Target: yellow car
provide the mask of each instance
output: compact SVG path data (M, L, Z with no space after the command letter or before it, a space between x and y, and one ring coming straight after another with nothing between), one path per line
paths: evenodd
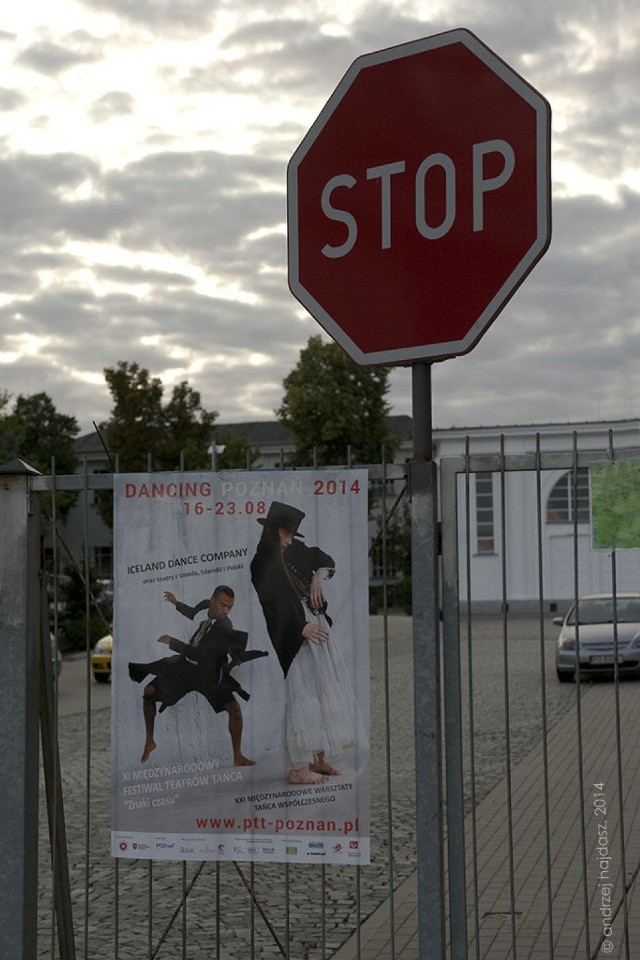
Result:
M106 635L96 642L95 646L91 654L91 665L94 677L96 682L105 683L109 682L111 677L112 639L112 635Z

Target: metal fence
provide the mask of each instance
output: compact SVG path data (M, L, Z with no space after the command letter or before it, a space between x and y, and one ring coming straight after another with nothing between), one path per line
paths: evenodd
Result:
M410 612L388 606L389 587L397 578L388 566L387 522L409 496L405 465L379 465L369 468L382 525L371 541L382 576L371 618L372 866L362 867L112 860L109 853L109 706L97 708L88 650L79 655L87 699L81 712L59 715L60 688L71 666L57 678L49 652L49 604L42 587L36 500L52 493L54 556L60 548L55 504L58 492L77 491L82 501L84 553L76 560L88 584L90 500L95 490L110 490L112 479L104 473L52 478L11 471L0 477L0 500L5 527L0 552L5 673L2 697L5 760L18 765L0 802L6 858L1 880L4 957L18 958L246 958L426 960L511 957L556 958L635 957L640 946L640 920L634 898L640 855L639 831L640 765L636 757L637 687L621 678L615 659L613 681L559 684L553 663L557 627L551 622L567 601L583 593L583 518L573 511L570 562L571 596L549 596L545 538L547 477L568 475L569 496L578 499L579 472L596 459L640 457L640 451L604 449L546 453L532 436L531 453L511 455L502 447L492 454L466 453L438 464L442 537L440 583L432 596L441 595L441 674L434 678L438 723L431 733L443 763L442 829L416 819L414 750L413 631ZM445 863L445 887L432 883L428 911L447 919L444 948L418 947L418 924L426 914L416 889L417 840ZM498 565L499 591L490 604L477 596L480 533L478 477L492 476L493 550L481 558ZM513 596L513 573L525 548L536 557L528 597ZM24 802L37 776L37 716L41 719L40 810ZM619 554L608 555L609 590L618 591ZM531 492L518 500L510 481L526 475ZM34 689L39 648L43 689ZM86 592L87 617L94 601Z

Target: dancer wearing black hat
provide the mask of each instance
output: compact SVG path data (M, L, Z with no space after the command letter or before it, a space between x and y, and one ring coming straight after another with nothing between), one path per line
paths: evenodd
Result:
M250 567L252 582L262 607L269 635L283 672L286 692L285 741L290 763L288 779L291 784L316 784L342 773L325 758L338 756L348 746L353 745L358 727L357 708L350 679L335 641L324 592L324 583L334 575L334 559L318 547L304 545L299 528L305 512L275 500L265 517L257 520L264 528Z

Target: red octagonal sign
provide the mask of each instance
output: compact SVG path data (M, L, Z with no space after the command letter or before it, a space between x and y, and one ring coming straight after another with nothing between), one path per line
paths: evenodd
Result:
M458 355L471 349L546 250L550 239L550 109L546 100L469 31L460 29L362 56L353 63L291 159L288 170L289 283L291 291L352 358L362 364L393 364Z

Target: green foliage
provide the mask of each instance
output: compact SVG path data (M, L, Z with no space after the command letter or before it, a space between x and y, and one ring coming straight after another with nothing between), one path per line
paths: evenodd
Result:
M43 392L27 396L18 395L10 413L3 412L9 406L9 397L5 392L0 398L0 454L2 461L18 457L45 474L50 472L52 458L55 458L56 472L60 474L73 473L76 466L76 459L73 452L74 439L80 429L74 417L58 413L50 397Z
M122 361L112 368L105 368L104 375L112 397L113 405L109 420L101 425L112 457L117 455L119 469L123 472L145 472L149 470L173 471L180 469L182 455L185 470L209 469L211 465L211 447L214 440L214 428L217 412L207 410L202 406L200 393L183 381L174 387L168 402L163 404L164 388L159 378L151 376L148 370L136 364ZM228 448L218 460L218 466L223 469L247 466L247 445L240 439L228 443ZM98 509L105 523L112 526L112 493L101 492L97 498ZM219 438L214 442L223 443L223 439Z
M366 368L356 365L336 343L323 343L321 336L312 336L301 353L298 363L283 381L284 399L275 416L294 433L296 444L296 465L311 463L314 447L319 465L335 465L346 462L349 446L353 463L371 463L380 462L383 443L387 458L391 459L397 443L388 426L389 406L387 400L389 371L384 368Z
M163 386L159 378L151 377L149 371L135 363L121 362L114 368L106 368L103 372L114 402L109 421L100 427L106 432L110 452L119 456L120 470L130 472L147 471L151 458L151 470L174 470L180 467L180 455L184 454L185 469L200 469L206 467L210 461L209 449L216 412L202 408L200 394L183 381L174 387L169 402L163 406Z
M213 442L218 450L216 461L216 467L221 470L244 469L250 469L259 456L259 449L250 449L244 439L235 435L229 430L214 432Z
M405 612L410 609L412 600L412 534L410 505L406 492L393 514L388 519L386 529L386 546L385 553L387 582L386 595L388 609L395 608ZM374 606L379 610L383 604L382 587L375 587L373 594ZM382 535L381 519L378 515L378 532L374 545L374 549L381 551ZM386 505L388 511L392 509L393 504Z
M75 473L77 462L74 452L74 439L80 429L75 417L59 413L48 395L43 392L31 395L19 395L9 412L10 396L3 391L0 395L0 463L18 458L45 474L50 474L52 461L55 460L55 470L58 475ZM75 500L75 495L67 493L57 493L56 498L56 511L61 517L65 517ZM51 515L52 509L51 496L47 494L41 500L45 515Z
M402 501L396 513L387 525L387 564L390 571L410 580L412 573L412 563L411 559L412 545L411 509L407 496Z
M59 590L61 609L58 622L63 640L68 648L85 650L87 645L87 598L85 580L75 567L69 565L60 579ZM89 571L89 612L88 633L89 645L91 649L99 639L108 633L111 616L111 605L98 608L96 601L99 592L95 571Z
M590 468L590 480L593 546L597 548L628 549L640 547L640 461L621 460L612 462L594 462Z

